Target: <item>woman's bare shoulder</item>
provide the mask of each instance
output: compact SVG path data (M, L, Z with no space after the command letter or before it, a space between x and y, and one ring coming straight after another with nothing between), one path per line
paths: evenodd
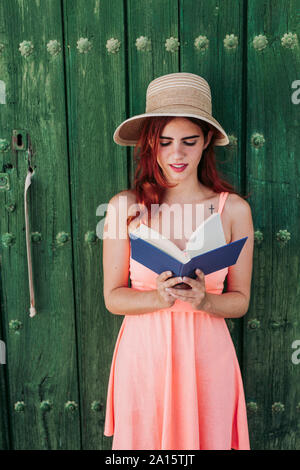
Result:
M109 205L114 208L114 212L117 216L120 213L125 214L125 213L129 216L136 215L139 210L141 206L137 202L135 191L131 189L126 189L128 190L123 190L113 196L109 201ZM140 218L138 217L132 220L128 226L128 230L131 231L137 227L140 222Z
M126 214L130 215L130 207L132 211L133 209L134 211L134 206L136 203L136 196L134 191L130 189L126 190L123 190L111 197L109 201L109 205L114 207L114 209L118 212L122 211L123 214L126 210Z
M134 190L130 189L125 189L127 190L123 190L115 194L115 195L111 197L110 202L114 203L119 201L122 198L127 198L128 202L133 203L137 202L136 201L136 196Z
M237 194L233 193L229 193L228 197L227 198L228 203L227 203L230 207L232 209L244 208L247 209L247 208L251 210L250 205L244 198Z
M227 198L227 204L225 204L224 208L226 208L229 215L230 213L231 221L231 222L235 222L243 221L243 220L251 218L251 207L247 200L246 200L242 197L239 195L234 193L230 193Z

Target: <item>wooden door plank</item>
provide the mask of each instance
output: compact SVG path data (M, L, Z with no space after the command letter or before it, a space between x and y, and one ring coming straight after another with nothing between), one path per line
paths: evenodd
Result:
M74 245L74 272L77 330L77 342L79 365L79 380L81 407L82 441L82 449L111 449L111 439L103 435L108 376L115 342L123 318L106 311L103 295L102 239L97 237L97 226L103 221L106 211L105 206L113 195L128 187L127 160L127 149L119 147L113 142L113 132L119 122L126 118L127 108L126 41L124 7L122 0L114 0L107 2L95 0L78 0L64 3L64 28L67 48L66 55L66 72L68 99L68 117L70 152L70 167L72 214L72 226ZM98 206L100 212L96 213Z
M300 0L279 0L275 2L268 0L254 0L248 2L247 121L247 190L252 192L251 200L257 236L263 236L262 242L255 245L251 303L247 318L248 324L244 331L244 372L249 413L249 422L252 449L291 450L299 448L300 437L297 414L297 405L300 400L299 375L299 365L292 363L293 342L300 338L299 323L299 222L300 216L299 193L299 152L298 148L299 126L299 105L292 103L293 82L299 78L300 53L299 46L292 48L283 46L285 33L299 34L299 18ZM281 229L290 232L290 239L286 243L276 240Z
M1 234L12 233L16 239L11 245L2 243L1 252L2 297L4 333L7 341L8 399L14 449L79 449L80 445L79 411L65 412L65 404L70 400L79 403L78 392L73 280L72 271L72 230L70 216L68 158L65 106L63 57L61 52L52 56L46 47L50 40L56 40L63 45L62 30L61 4L59 0L39 2L33 0L27 1L5 0L2 4L6 30L0 33L0 42L4 44L0 62L0 73L7 85L7 103L1 105L0 124L0 136L11 144L13 128L24 130L30 134L34 152L33 163L35 170L28 197L30 232L40 232L41 242L32 242L33 279L35 291L37 316L29 318L29 294L25 232L24 205L24 186L27 169L27 151L22 150L13 151L11 147L1 155L2 171L6 173L10 180L11 189L1 194L5 204L9 206L15 203L15 211L7 210L2 204L0 214ZM32 54L25 56L26 46L22 41L31 41L33 47ZM68 235L68 242L59 244L57 237L62 231ZM52 405L51 411L41 410L41 402L49 400ZM19 402L25 402L24 411L15 411L15 405ZM21 329L15 330L14 320L20 321Z
M0 353L0 450L7 450L11 449L11 432L9 419L9 415L8 396L9 396L8 389L7 371L6 362L6 339L4 336L2 323L4 319L3 310L1 303L3 298L2 288L1 269L1 262L0 265L0 340L2 343L0 347L1 348ZM2 203L4 202L4 192L0 190L0 201L1 207L3 207ZM0 250L0 261L1 259L1 248Z

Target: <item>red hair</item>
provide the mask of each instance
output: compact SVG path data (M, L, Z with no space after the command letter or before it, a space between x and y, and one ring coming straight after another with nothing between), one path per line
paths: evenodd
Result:
M157 158L159 143L159 138L164 128L175 116L162 116L158 117L147 118L144 123L140 137L134 149L134 161L137 164L134 177L133 190L135 194L137 204L141 204L146 207L149 215L149 220L151 220L151 204L160 204L166 189L176 186L168 183L160 167L157 162ZM237 194L245 199L249 196L241 196L230 183L220 177L216 167L216 158L214 150L215 134L213 134L210 143L204 151L198 166L198 180L204 185L217 193L226 192ZM202 129L205 138L210 129L216 129L208 123L197 119L188 117L187 119L196 124ZM140 214L127 216L127 225Z

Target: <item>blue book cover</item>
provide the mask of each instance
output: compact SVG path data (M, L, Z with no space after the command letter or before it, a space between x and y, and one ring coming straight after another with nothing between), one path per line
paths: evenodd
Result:
M184 276L196 278L195 269L199 268L206 275L233 265L235 264L248 237L243 238L216 248L202 254L194 256L189 260L182 262L154 245L130 232L131 256L132 258L158 274L168 270L172 271L175 276Z

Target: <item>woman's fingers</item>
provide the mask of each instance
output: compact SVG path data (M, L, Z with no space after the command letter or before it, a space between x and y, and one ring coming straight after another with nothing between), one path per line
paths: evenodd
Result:
M171 285L173 285L172 282L173 282L173 278L169 280L170 276L172 276L172 272L168 271L166 271L162 273L156 278L157 292L158 295L164 305L164 307L168 307L172 306L175 301L174 297L169 294L165 289L168 284L171 280Z
M180 282L182 282L182 277L169 277L172 276L172 272L170 271L165 271L158 276L157 279L158 282L163 284L163 288L171 287L179 283Z

